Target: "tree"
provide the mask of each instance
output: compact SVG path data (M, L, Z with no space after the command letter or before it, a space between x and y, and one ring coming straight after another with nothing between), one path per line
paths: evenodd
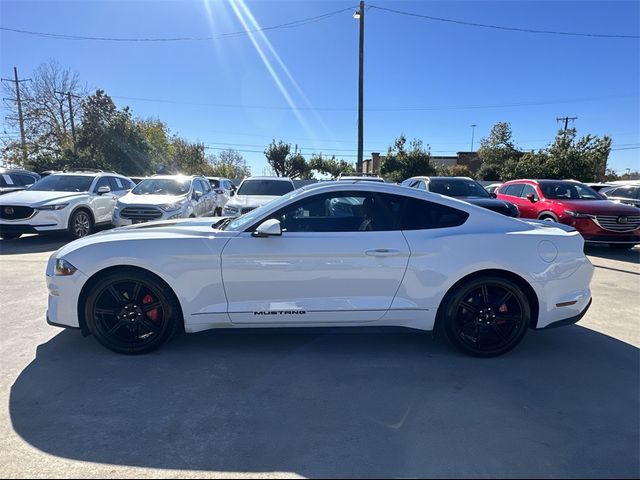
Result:
M213 176L213 168L206 158L205 153L205 146L201 143L193 143L181 138L175 138L172 143L175 152L174 157L166 171L171 173L189 175L198 175Z
M468 177L473 178L474 174L473 173L468 166L456 164L457 165L445 166L441 167L437 169L437 174L441 176L458 177Z
M478 155L483 162L477 174L478 179L493 181L500 180L500 172L506 161L517 160L522 156L522 152L517 149L513 141L511 128L509 123L505 122L498 122L492 128L489 137L481 140L481 145L478 151Z
M395 140L394 145L389 147L387 154L380 170L381 174L386 178L395 182L399 182L414 176L428 176L436 173L436 168L432 165L430 152L423 148L421 140L416 139L411 142L407 151L406 146L406 139L403 134Z
M176 155L176 151L174 143L175 138L171 137L170 131L166 123L158 119L146 119L142 120L136 120L136 125L149 148L149 163L151 172L157 172L171 164Z
M20 84L28 160L23 166L32 170L61 169L67 162L65 156L73 150L73 141L71 133L71 113L66 92L71 92L71 108L76 126L81 115L82 99L87 93L80 83L78 74L62 67L55 60L39 65L31 75L33 81ZM7 103L12 112L7 118L7 123L17 130L19 121L18 117L15 85L6 83L4 87L5 93L11 101ZM22 164L20 140L15 140L6 144L3 153L14 163Z
M247 165L246 161L241 153L232 149L222 150L217 156L212 154L209 158L209 162L212 167L212 176L217 176L232 179L241 179L251 175L250 169Z
M303 155L299 151L296 144L292 149L291 145L281 140L276 144L274 139L271 144L265 149L264 153L271 168L277 176L296 178L310 178L311 174L311 170Z
M356 173L355 165L344 160L338 160L334 155L330 158L323 157L322 153L319 154L313 154L309 162L309 166L312 171L316 171L324 174L328 174L335 178L341 174L348 175L352 175Z
M97 90L95 94L87 97L83 103L82 123L78 133L78 154L69 153L66 157L66 166L73 168L84 167L99 168L107 170L113 170L126 175L142 175L148 173L151 167L150 153L151 149L140 129L134 120L128 107L118 110L111 97L101 90Z

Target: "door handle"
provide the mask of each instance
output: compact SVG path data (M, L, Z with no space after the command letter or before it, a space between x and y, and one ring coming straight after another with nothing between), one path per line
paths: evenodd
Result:
M369 256L382 257L392 256L400 254L400 250L396 249L378 248L380 249L374 249L365 251L365 254Z

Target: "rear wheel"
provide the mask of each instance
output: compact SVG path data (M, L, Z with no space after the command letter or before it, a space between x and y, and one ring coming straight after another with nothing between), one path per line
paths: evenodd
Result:
M109 274L97 282L90 290L85 305L85 318L88 329L103 346L117 353L132 354L141 354L154 350L163 344L177 331L180 308L177 300L167 285L152 276L143 272L129 270Z
M543 215L538 219L541 220L549 222L557 222L557 219L554 217L550 215Z
M11 240L15 239L20 238L22 234L20 233L15 233L3 232L5 233L0 233L0 238L4 239L5 240Z
M451 343L464 352L473 356L490 357L501 355L511 350L523 339L530 323L531 311L527 297L518 285L502 277L491 276L474 279L462 284L448 296L442 319L444 330Z
M70 235L77 239L82 238L92 233L93 229L93 223L92 219L90 215L87 211L83 210L77 210L71 217L68 228Z
M632 249L635 245L633 244L609 244L610 248L617 250L621 250L624 251Z

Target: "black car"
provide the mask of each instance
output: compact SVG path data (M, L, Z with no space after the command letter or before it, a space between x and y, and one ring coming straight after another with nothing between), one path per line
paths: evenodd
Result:
M41 178L38 174L27 170L11 168L0 168L0 195L16 191L25 189L33 184Z
M638 207L640 207L640 184L629 184L627 185L620 185L609 188L600 192L602 194L609 200L620 203L624 203Z
M486 191L484 187L474 180L466 177L413 177L402 182L403 185L456 198L510 217L519 217L519 212L517 207L512 203L494 198Z

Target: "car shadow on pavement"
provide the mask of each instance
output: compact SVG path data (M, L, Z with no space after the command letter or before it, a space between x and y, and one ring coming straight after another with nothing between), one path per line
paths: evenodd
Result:
M256 333L212 332L180 337L152 355L130 357L113 354L76 332L63 332L38 348L36 359L22 372L10 391L10 414L14 429L27 443L51 455L88 462L156 468L233 472L291 472L311 478L360 477L639 477L639 348L576 325L553 331L531 332L514 352L500 358L480 359L464 356L429 335L416 333Z
M22 237L17 239L7 240L0 239L0 255L16 255L54 251L71 241L70 237L64 234L48 234L44 235L31 235Z
M617 250L605 245L595 244L593 245L586 245L584 251L586 255L607 259L628 262L638 264L640 264L640 247L637 246L629 250Z

